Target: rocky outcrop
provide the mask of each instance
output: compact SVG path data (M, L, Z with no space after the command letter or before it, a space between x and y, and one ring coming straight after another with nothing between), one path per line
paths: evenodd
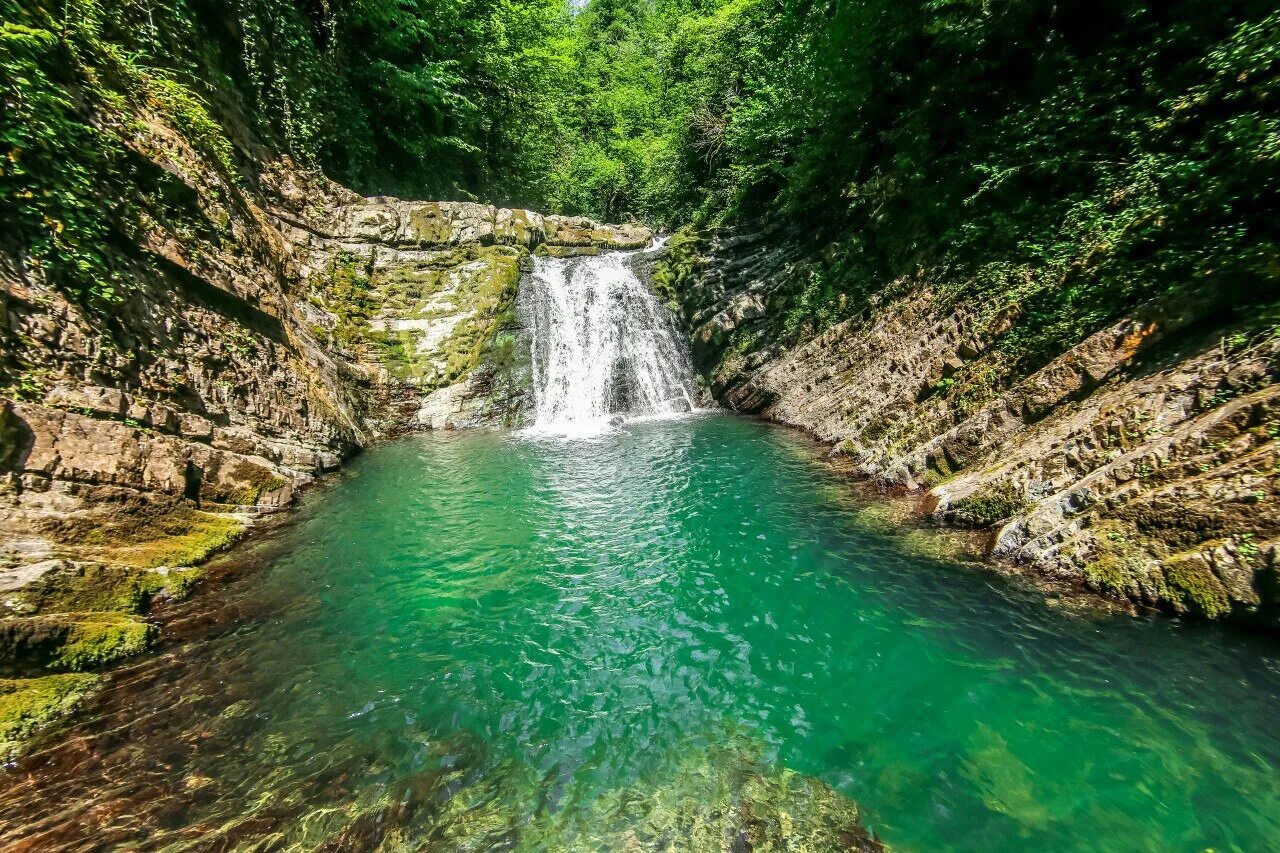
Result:
M302 276L294 251L266 216L264 196L248 192L202 162L181 136L159 124L136 140L139 152L189 180L164 206L153 206L135 247L115 248L114 264L129 271L128 287L108 303L85 301L44 279L41 268L21 258L4 259L3 362L7 381L0 407L0 575L5 578L4 606L11 618L27 618L34 612L61 612L72 605L33 589L60 578L73 587L86 577L111 576L102 597L76 594L76 612L115 612L116 575L132 574L154 594L163 591L167 571L194 564L234 539L256 516L291 502L294 491L374 438L381 429L377 408L365 392L371 377L313 336L294 300Z
M297 244L320 250L367 251L370 246L402 250L426 250L474 244L484 246L501 245L533 250L541 245L603 249L643 249L652 239L652 231L640 225L603 225L586 218L545 215L533 211L501 208L469 202L409 201L386 197L364 198L330 185L321 189L313 176L311 187L302 187L285 177L278 189L281 204L272 210L281 222L298 230L287 232ZM317 191L327 197L325 206L315 206Z
M1247 316L1233 318L1214 311L1214 295L1192 287L1136 309L1029 373L1012 368L997 343L1019 327L1020 305L952 304L924 276L888 284L859 315L818 332L787 337L774 321L789 308L784 300L815 264L801 242L777 230L722 233L679 243L656 278L682 310L698 361L718 399L736 409L804 428L828 443L863 477L922 493L922 509L942 523L991 529L992 554L1032 571L1134 603L1212 617L1233 616L1275 622L1280 564L1280 450L1280 338L1272 324Z

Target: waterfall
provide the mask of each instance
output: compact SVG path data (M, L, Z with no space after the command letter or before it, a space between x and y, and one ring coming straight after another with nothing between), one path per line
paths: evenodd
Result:
M536 257L533 271L522 285L520 299L524 327L529 331L534 401L532 432L554 434L588 434L601 431L627 418L659 416L692 411L695 405L691 366L686 347L669 312L637 276L630 263L636 252L612 252L593 257L565 258Z

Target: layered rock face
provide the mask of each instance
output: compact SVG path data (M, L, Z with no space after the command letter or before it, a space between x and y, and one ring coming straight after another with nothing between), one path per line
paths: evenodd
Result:
M115 523L119 510L154 501L182 503L234 517L289 503L295 489L380 434L405 426L447 427L473 425L518 415L519 389L510 363L505 387L495 390L494 339L513 328L515 295L524 258L540 247L639 248L652 238L646 229L469 204L364 199L306 173L281 167L263 177L266 190L245 220L232 222L229 240L179 243L174 235L152 235L160 264L139 270L140 288L110 317L92 316L35 278L8 281L8 335L13 357L30 366L0 406L6 483L0 527L4 590L11 591L43 567L79 553L89 531Z
M40 270L17 258L6 259L5 364L13 378L0 405L0 464L5 481L0 503L0 588L8 614L69 613L79 622L95 618L84 614L141 611L153 594L187 585L173 583L178 568L194 564L235 537L256 514L290 503L295 488L338 463L378 433L374 409L361 390L369 378L315 338L295 306L301 276L293 248L270 223L262 194L247 192L202 162L178 134L138 138L139 152L184 178L185 195L153 209L134 246L118 249L117 263L130 271L130 289L109 307L83 304L44 280Z
M411 425L436 429L519 423L525 406L526 370L514 307L517 288L530 252L592 254L611 249L639 249L651 242L652 232L640 226L607 226L579 217L562 217L464 202L420 202L383 198L365 199L337 188L302 187L287 183L279 192L283 203L272 210L284 234L297 249L309 287L297 306L317 335L377 378L379 385L400 391L399 407ZM324 196L328 204L317 207L314 199Z
M107 307L81 302L45 280L40 267L21 258L4 258L3 359L10 380L0 398L0 672L25 678L0 683L0 754L9 752L6 732L28 732L43 712L25 707L22 695L64 710L73 695L53 672L83 670L146 647L153 633L141 616L155 597L182 595L198 575L192 567L236 538L256 517L291 503L296 489L375 439L400 429L519 422L523 392L514 305L521 270L532 250L589 252L646 245L648 230L471 204L362 198L284 159L269 166L251 188L211 167L180 135L155 123L152 136L136 137L137 151L182 181L134 225L138 245L117 250L129 273L129 290Z
M923 493L922 509L940 522L991 529L991 552L1033 571L1134 603L1213 617L1232 616L1276 622L1280 560L1280 384L1280 334L1264 321L1214 316L1209 295L1195 289L1136 309L1028 375L1011 375L993 351L993 343L1019 327L1019 306L949 305L925 279L895 282L860 315L785 347L770 326L785 292L810 269L799 243L769 232L744 230L710 235L677 247L657 277L680 307L694 343L695 356L718 398L728 406L806 429L830 444L865 477Z

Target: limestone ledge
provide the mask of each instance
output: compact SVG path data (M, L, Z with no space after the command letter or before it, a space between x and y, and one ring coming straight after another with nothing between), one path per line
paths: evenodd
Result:
M386 197L355 198L326 210L290 213L282 209L274 210L285 233L295 244L314 249L330 249L333 244L356 251L371 244L399 250L432 249L465 245L506 245L532 250L543 244L554 247L590 247L621 250L645 248L654 236L648 228L638 225L604 225L583 217L545 215L527 210L502 208L470 202L409 201Z
M338 464L338 457L328 451L272 442L261 437L219 427L193 416L175 417L179 426L174 435L145 426L108 420L42 405L8 402L0 410L6 432L14 443L7 450L17 455L11 471L11 485L19 498L28 489L40 490L40 481L60 481L133 488L196 501L276 507L290 503L295 486Z

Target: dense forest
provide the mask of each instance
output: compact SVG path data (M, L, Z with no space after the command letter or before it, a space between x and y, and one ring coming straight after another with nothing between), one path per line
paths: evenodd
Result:
M796 297L784 325L827 323L860 305L859 297L919 267L937 270L961 292L1015 294L1032 308L1016 357L1035 360L1047 341L1070 337L1154 293L1195 282L1249 295L1273 290L1280 267L1272 193L1280 160L1280 15L1269 2L1119 0L1065 4L1047 0L591 0L582 6L549 0L3 0L1 132L7 156L0 180L10 247L103 297L116 287L98 266L100 246L120 230L119 213L97 203L138 178L118 139L129 132L124 104L140 101L169 113L231 172L251 177L260 146L317 166L360 192L431 198L470 198L620 221L637 218L663 228L746 220L780 212L811 234L827 262Z

